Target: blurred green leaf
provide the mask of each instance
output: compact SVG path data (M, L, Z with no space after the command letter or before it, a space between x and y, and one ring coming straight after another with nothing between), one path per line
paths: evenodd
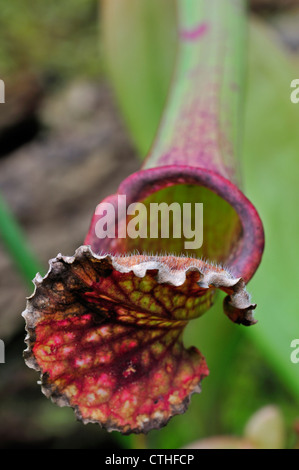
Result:
M298 130L299 114L299 105L292 104L290 100L290 82L299 75L286 51L280 48L276 35L263 23L256 21L251 23L249 57L248 93L246 104L244 151L244 170L247 195L258 209L264 224L266 237L266 247L261 266L250 284L250 289L258 305L257 316L259 323L253 331L245 331L248 335L259 347L273 368L293 392L299 400L299 365L293 364L290 359L291 350L290 345L292 339L299 338L298 282L298 244L299 224L297 199L299 170L299 134Z
M141 156L145 157L148 151L159 123L161 114L166 98L173 69L176 52L176 16L175 7L176 3L172 0L127 0L102 0L101 4L102 28L102 37L107 69L115 91L119 105L133 140Z

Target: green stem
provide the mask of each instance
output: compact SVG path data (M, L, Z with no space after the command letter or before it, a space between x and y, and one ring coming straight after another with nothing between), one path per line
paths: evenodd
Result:
M42 272L39 263L30 250L26 242L20 226L13 215L10 211L6 203L0 194L0 234L3 242L6 247L19 271L27 283L30 284L37 272Z
M177 0L179 48L178 52L176 70L167 105L164 111L162 122L151 152L145 164L145 169L167 164L181 164L200 167L214 171L236 183L239 182L240 132L240 106L242 102L244 75L244 57L246 30L246 10L244 1L226 0L217 1Z

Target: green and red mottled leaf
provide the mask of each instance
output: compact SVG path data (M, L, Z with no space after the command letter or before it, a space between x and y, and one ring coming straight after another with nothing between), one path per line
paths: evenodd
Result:
M195 347L187 349L183 346L182 335L187 322L202 315L211 306L216 288L228 293L224 303L225 312L233 321L247 325L254 323L252 311L256 306L251 304L242 279L236 279L221 267L213 267L200 260L188 258L145 256L140 255L125 257L97 256L86 246L81 246L73 257L58 257L51 261L49 273L43 279L38 276L35 281L35 293L28 300L27 308L23 314L28 334L25 355L27 365L41 371L42 391L60 406L72 406L83 423L98 422L108 430L118 430L124 433L133 432L145 432L165 425L173 415L183 413L189 404L191 393L200 392L200 381L209 374L205 359Z

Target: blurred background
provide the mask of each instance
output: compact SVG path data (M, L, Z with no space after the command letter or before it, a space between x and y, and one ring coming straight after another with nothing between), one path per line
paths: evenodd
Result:
M124 178L141 167L141 141L128 131L129 126L121 113L106 70L102 40L102 12L96 0L62 0L56 4L32 0L15 0L1 6L0 29L0 77L6 84L6 104L0 104L0 249L0 337L5 343L5 364L0 364L0 448L96 448L113 449L146 447L153 448L178 448L214 436L235 436L240 439L229 445L241 446L268 421L277 431L275 446L292 447L298 445L299 393L299 365L291 362L291 341L299 337L298 272L299 238L298 201L299 153L299 106L290 102L290 82L299 76L299 2L295 0L252 0L250 4L244 131L243 168L244 192L257 208L265 225L266 249L262 264L248 287L257 306L258 325L248 330L231 324L222 313L221 300L200 320L187 329L185 339L187 345L196 345L205 355L211 374L204 382L202 394L193 396L187 414L173 418L163 430L150 432L148 436L122 436L114 432L109 434L93 423L86 426L77 422L71 409L57 407L43 396L37 383L38 374L25 366L22 356L25 332L21 313L25 307L25 298L33 292L31 280L37 271L46 273L49 259L60 253L71 256L84 239L95 207L106 196L113 193ZM158 109L165 96L174 60L173 47L166 60L162 96L157 97ZM266 406L266 413L255 415ZM144 23L154 20L144 17ZM258 418L252 425L253 415Z

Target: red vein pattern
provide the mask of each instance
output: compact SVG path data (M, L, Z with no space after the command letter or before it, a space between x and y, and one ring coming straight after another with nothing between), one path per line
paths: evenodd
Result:
M229 293L225 301L225 311L233 321L247 325L254 323L249 296L241 279L235 279L223 269L210 266L202 261L188 258L141 256L120 257L96 256L86 245L78 249L74 257L58 257L50 262L50 270L43 280L39 275L35 280L35 293L28 299L27 308L23 314L28 334L26 340L28 347L25 353L27 365L41 372L42 391L59 405L73 407L78 418L85 422L97 422L108 430L118 430L124 433L135 432L145 432L165 425L173 415L183 413L188 406L192 393L200 391L201 380L208 375L208 369L204 358L196 348L185 349L182 340L183 330L189 320L199 317L211 306L216 287Z

